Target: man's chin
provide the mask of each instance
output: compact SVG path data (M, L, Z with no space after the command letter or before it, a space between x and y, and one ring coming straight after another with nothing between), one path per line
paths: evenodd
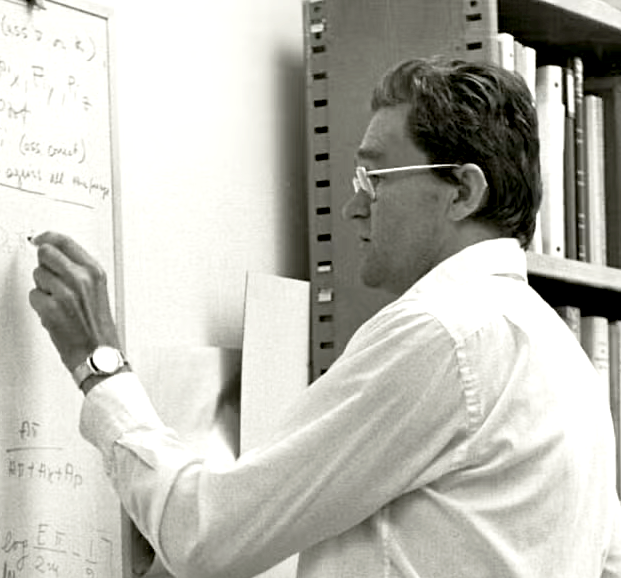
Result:
M383 283L385 276L376 268L371 267L367 264L363 263L362 264L359 271L359 277L362 284L366 287L372 289L376 289L380 290L383 289Z
M362 262L359 271L359 279L362 285L366 288L382 292L393 297L401 294L393 288L388 281L390 278L385 269L381 267L372 266L368 263Z

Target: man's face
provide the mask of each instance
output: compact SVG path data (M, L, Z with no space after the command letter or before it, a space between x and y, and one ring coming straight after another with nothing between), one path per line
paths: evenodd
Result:
M350 199L343 209L344 218L353 221L356 227L361 258L360 273L362 281L369 287L381 288L400 295L442 260L449 230L449 221L446 216L448 193L454 186L441 180L430 171L389 174L371 178L377 193L377 199L373 204L366 194L358 193ZM412 143L406 133L407 104L394 107L380 109L372 117L356 156L356 164L370 170L430 163L426 154Z

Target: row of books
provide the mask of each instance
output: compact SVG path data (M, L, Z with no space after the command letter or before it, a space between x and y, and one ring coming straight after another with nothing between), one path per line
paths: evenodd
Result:
M602 387L607 389L617 444L617 487L621 496L621 331L621 320L610 320L602 316L582 315L579 307L569 305L556 307L556 311L567 324L581 344L600 376Z
M618 223L621 204L620 178L616 158L621 150L618 142L621 138L621 77L586 78L582 59L577 56L570 57L565 66L547 64L538 66L536 50L525 47L508 33L500 33L498 41L501 66L521 74L531 90L538 114L543 198L535 237L531 249L536 252L603 265L621 267L621 231Z

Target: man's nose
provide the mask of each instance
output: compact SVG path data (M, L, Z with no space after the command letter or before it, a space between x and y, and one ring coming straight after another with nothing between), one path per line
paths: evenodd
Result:
M370 200L367 194L363 192L357 192L343 205L341 212L342 218L345 220L350 220L358 218L368 218L370 215Z

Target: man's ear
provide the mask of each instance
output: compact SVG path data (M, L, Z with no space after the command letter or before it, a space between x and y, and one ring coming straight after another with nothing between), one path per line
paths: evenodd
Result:
M486 178L482 170L478 165L471 163L467 163L455 169L454 174L459 182L456 186L449 209L449 215L454 222L461 221L478 211L487 198L488 187Z

